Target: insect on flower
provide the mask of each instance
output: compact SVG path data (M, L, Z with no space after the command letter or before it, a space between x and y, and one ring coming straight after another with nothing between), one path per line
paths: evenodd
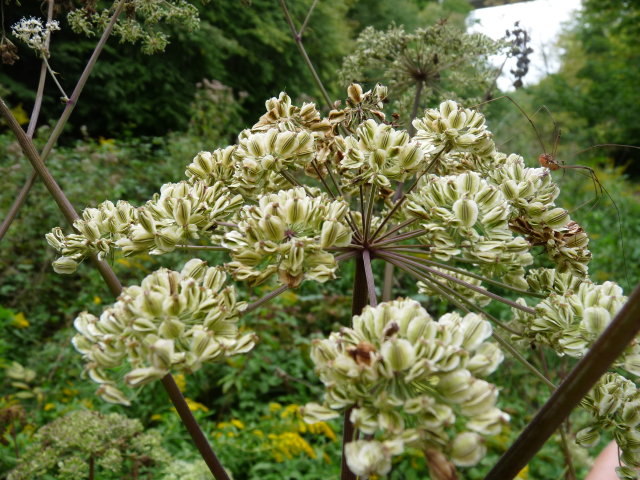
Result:
M536 138L543 152L538 157L538 161L541 167L547 168L550 172L562 170L563 174L567 171L573 171L590 179L594 187L595 197L575 207L574 212L589 204L594 209L604 195L608 198L616 213L620 242L624 263L625 276L627 280L628 287L630 287L622 222L622 218L619 207L610 193L599 179L594 169L585 165L570 165L558 159L557 153L561 135L561 130L548 107L544 105L540 106L533 115L529 115L512 97L506 95L487 101L480 105L503 99L510 101L526 119L535 133ZM545 111L553 123L553 147L550 152L547 148L540 130L532 118L541 111ZM598 148L615 147L636 149L640 150L638 146L608 143L595 145L578 151L576 155Z

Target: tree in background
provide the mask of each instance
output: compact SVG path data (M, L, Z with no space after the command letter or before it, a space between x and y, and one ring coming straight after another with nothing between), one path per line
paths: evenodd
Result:
M196 92L196 84L205 78L218 80L236 92L247 91L250 95L244 102L246 122L261 112L264 98L269 97L273 91L288 90L294 97L319 95L310 75L306 75L303 62L292 45L284 20L270 0L253 0L241 3L216 1L197 6L200 19L200 28L190 32L183 28L167 26L154 40L142 44L164 47L163 61L130 45L107 45L103 61L98 63L94 75L99 80L88 85L74 115L75 131L85 124L90 135L111 137L124 134L160 135L171 129L178 129L187 122L190 114L189 106ZM411 27L432 23L439 18L450 15L460 21L469 8L467 0L451 0L440 4L407 0L394 2L392 9L386 2L365 2L361 0L340 1L329 0L318 3L309 22L306 47L330 93L336 98L341 91L335 73L360 30L370 24L383 28L393 22ZM50 47L63 83L78 76L93 46L92 38L86 40L72 33L66 24L67 4L60 3L56 15L62 27ZM29 53L17 44L20 60L11 65L5 65L0 73L0 83L10 90L12 103L30 105L33 100L33 79L37 77L38 64L27 61ZM38 5L5 6L5 26L11 25L24 16L42 17ZM312 1L307 0L290 5L292 16L301 23ZM58 109L58 94L51 90L43 109L55 116ZM2 51L12 51L7 37ZM102 2L93 7L98 11Z

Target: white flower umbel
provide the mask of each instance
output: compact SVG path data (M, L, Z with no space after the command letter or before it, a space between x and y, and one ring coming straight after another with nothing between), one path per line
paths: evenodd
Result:
M40 55L48 58L49 54L46 44L47 37L54 31L61 30L58 21L54 20L47 21L43 26L42 20L33 17L22 19L11 27L12 33L20 40L24 42L27 46L35 51Z
M77 233L65 235L60 227L56 227L46 236L48 243L62 255L53 265L56 272L66 274L73 273L80 262L92 254L97 254L99 258L104 258L114 249L121 249L125 256L144 253L161 254L173 251L177 246L202 237L216 237L222 233L216 226L218 222L226 220L239 209L242 203L242 197L234 194L219 181L209 186L205 180L196 180L165 184L155 196L142 207L136 208L122 200L115 205L107 200L97 207L83 210L82 217L73 223Z
M498 394L496 387L477 377L489 374L497 368L503 357L498 348L487 340L492 334L491 325L479 315L469 314L463 317L455 313L446 314L435 322L416 300L400 299L364 309L362 314L353 318L353 328L344 328L338 333L332 333L328 339L314 341L311 357L326 389L323 405L309 404L304 409L305 419L310 422L319 421L352 407L350 419L358 430L376 439L372 442L357 441L347 445L347 459L355 474L384 474L388 464L388 457L402 451L405 445L420 448L434 448L449 454L461 465L474 465L483 455L482 442L475 441L473 450L468 444L469 433L451 437L451 426L455 424L476 436L497 434L508 417L495 406ZM392 442L397 448L385 447L385 442Z

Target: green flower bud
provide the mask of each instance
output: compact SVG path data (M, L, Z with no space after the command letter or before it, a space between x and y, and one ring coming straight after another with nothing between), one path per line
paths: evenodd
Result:
M56 273L61 274L71 274L75 272L77 268L77 262L71 258L67 257L61 257L53 262L53 268Z
M410 341L402 339L393 338L382 345L381 354L384 359L394 371L398 372L403 371L412 366L415 360L415 351Z
M382 443L375 441L358 440L345 444L345 451L348 468L356 475L368 477L372 475L386 475L391 469L391 456Z
M110 403L120 404L126 406L130 406L130 402L129 402L124 394L118 389L112 385L104 383L97 389L96 394L102 398L106 401Z
M159 379L163 377L167 374L167 370L163 370L153 367L147 367L135 369L126 374L124 378L125 382L130 386L134 387L143 385Z
M560 208L556 208L546 212L542 216L542 220L548 225L553 228L560 228L566 225L570 220L569 213L564 209Z
M475 433L469 432L465 432L460 434L454 439L451 452L451 458L455 465L465 467L476 465L484 456L486 452L482 437Z

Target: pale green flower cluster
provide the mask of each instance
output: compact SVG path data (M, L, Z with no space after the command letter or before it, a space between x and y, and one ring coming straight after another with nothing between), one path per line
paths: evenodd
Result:
M352 170L357 172L353 179L354 184L367 183L372 183L381 187L390 187L390 180L404 181L424 167L425 153L418 142L411 141L407 132L395 130L391 126L378 123L372 119L368 119L357 128L356 135L347 137L344 142L345 155L341 162L341 167L346 170ZM434 149L429 147L429 151Z
M400 453L408 446L436 448L447 453L458 466L475 465L486 453L481 436L497 434L508 417L495 406L498 394L498 388L479 378L493 373L504 357L496 345L486 341L492 334L491 324L478 315L472 313L462 317L456 313L448 313L436 321L414 300L400 299L364 309L362 314L353 318L353 328L344 328L338 333L332 333L328 339L314 341L311 354L317 372L326 388L323 405L309 404L304 409L305 420L312 422L334 417L338 412L348 410L354 427L371 438L347 444L347 458L352 471L359 475L386 474L390 468L391 457ZM452 439L450 428L454 423L464 430Z
M619 286L613 282L606 282L600 286L586 279L572 279L566 274L553 274L551 269L537 272L530 283L539 284L547 291L551 291L548 296L535 306L536 314L530 314L514 309L514 323L520 328L522 338L551 346L558 354L581 358L609 324L627 300ZM635 339L616 364L636 375L640 375L640 346ZM525 300L519 299L523 305Z
M491 273L504 275L504 279L517 285L523 285L524 266L532 264L532 257L529 252L530 246L522 237L516 237L509 228L508 220L512 209L499 189L482 178L476 172L467 172L453 176L425 176L416 192L410 195L404 207L407 215L418 218L426 233L420 239L421 243L430 247L430 252L434 257L445 261L459 255L468 260L472 260Z
M612 431L615 440L620 450L620 460L623 465L616 468L616 472L621 480L636 480L640 475L640 392L634 382L614 373L607 373L598 382L592 391L582 402L582 407L592 415L590 423L577 433L576 438L577 443L585 447L594 447L599 441L601 431Z
M298 286L305 278L321 282L334 278L337 263L333 255L325 249L348 245L351 239L351 230L344 221L349 208L344 201L330 201L325 194L310 195L301 187L272 194L259 196L258 205L245 206L241 211L237 228L227 233L224 240L224 245L229 248L233 260L225 265L237 279L256 285L264 282L276 273L282 283L294 287Z
M464 108L453 101L449 100L441 103L439 109L427 109L424 113L424 117L412 121L416 131L415 139L432 145L437 149L447 151L454 149L459 151L475 153L480 156L490 155L496 150L491 133L486 126L484 117L479 111Z
M576 222L572 221L567 211L556 207L554 202L559 194L559 188L552 180L547 168L526 168L522 157L515 155L508 155L501 166L492 170L489 174L495 184L500 186L501 190L518 215L509 219L512 230L523 235L532 246L540 245L544 247L549 257L561 271L569 271L580 276L587 275L587 265L592 256L588 248L589 237Z
M173 251L177 245L185 244L189 239L197 239L202 235L210 237L217 235L216 226L218 222L228 219L242 204L242 197L231 193L220 181L209 186L203 181L196 181L192 183L184 182L165 184L155 196L142 207L136 208L121 200L115 205L109 201L105 201L97 208L88 208L83 211L82 217L74 222L74 228L80 233L65 235L59 227L54 228L46 237L49 244L62 255L53 263L54 269L57 273L69 274L75 271L78 263L93 253L97 254L100 259L105 257L115 248L121 249L125 255L146 253L159 254Z
M280 131L275 127L264 132L252 133L248 130L241 133L239 140L238 148L234 151L234 159L237 165L235 179L237 187L246 196L272 192L274 188L282 187L284 178L274 180L273 177L284 170L303 167L313 158L315 151L313 135L306 131L295 132L291 131ZM280 182L268 189L270 183Z
M381 110L388 91L380 85L367 92L352 83L344 109L337 103L325 118L312 103L296 107L284 92L266 102L267 111L253 127L241 132L235 145L197 154L186 170L187 181L167 184L144 206L107 202L84 211L70 236L55 228L46 238L62 256L53 263L57 272L70 273L91 253L105 259L119 249L124 255L169 253L177 248L223 251L229 256L220 267L209 268L200 260L191 260L180 273L162 269L146 278L140 286L129 287L99 318L84 312L76 320L75 347L83 354L89 376L100 385L99 394L110 402L129 403L114 381L126 368L125 382L132 387L161 378L171 371L194 372L204 363L251 350L256 337L238 332L238 317L244 309L232 287L224 287L225 272L252 287L270 282L282 285L253 304L253 309L285 289L298 287L305 281L325 282L336 277L339 261L354 257L365 267L361 289L371 295L380 285L369 260L383 260L414 277L420 293L442 297L475 313L449 313L436 321L415 301L402 299L363 309L351 326L313 343L312 358L326 391L323 403L305 406L306 420L326 420L343 411L362 436L346 445L347 463L353 474L364 476L388 474L394 458L408 448L434 451L461 466L473 466L484 456L483 436L496 434L508 417L496 407L498 389L483 379L497 368L503 357L499 347L488 341L493 329L481 314L492 299L515 305L489 290L498 287L545 298L534 309L521 300L512 327L516 339L548 345L563 355L581 357L627 300L616 284L593 285L586 275L590 255L587 235L555 201L559 192L547 168L527 168L521 156L498 153L482 114L447 100L415 121L416 137L387 122ZM616 365L640 374L640 348L635 341ZM535 246L548 255L558 268L530 270Z
M265 102L267 113L261 116L259 120L251 129L254 132L266 131L274 127L281 131L292 131L296 132L306 130L315 133L325 133L331 130L333 126L329 119L322 119L314 103L304 103L301 108L293 105L291 99L285 92L281 92L278 98L273 97Z
M138 386L163 377L171 371L193 372L199 369L203 363L215 361L251 350L255 342L255 334L238 332L237 321L244 304L237 302L235 288L223 285L227 276L219 267L209 267L201 260L193 259L179 272L161 269L146 277L139 286L132 286L124 289L115 304L103 311L99 318L87 312L81 313L73 322L78 333L73 339L73 346L82 354L86 364L85 368L92 380L101 385L97 392L107 402L129 404L125 395L117 388L115 378L108 371L129 363L130 369L123 379L130 386Z

